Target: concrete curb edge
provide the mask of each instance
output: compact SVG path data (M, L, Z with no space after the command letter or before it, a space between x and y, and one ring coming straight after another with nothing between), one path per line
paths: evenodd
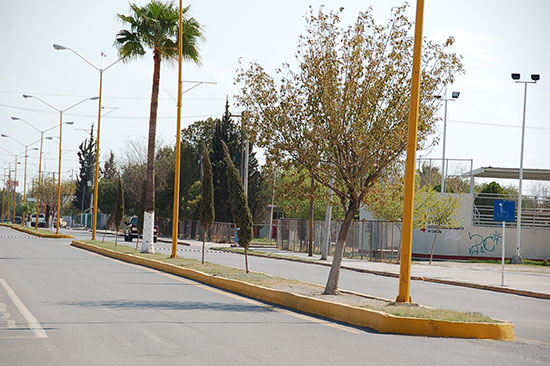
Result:
M73 240L71 245L86 250L134 264L140 265L187 278L218 288L313 315L349 324L355 326L373 329L382 333L388 333L440 337L473 338L501 340L514 340L514 326L511 322L499 323L475 323L457 322L428 319L398 317L378 311L346 305L254 285L241 281L212 276L199 271L184 268L158 261L118 252Z
M71 239L75 237L73 235L65 234L44 234L30 230L26 228L9 225L2 223L0 225L6 227L31 235L37 236L43 238L66 238Z
M491 291L529 297L543 299L550 299L550 294L524 290L472 283L450 280L446 280L434 278L417 276L411 276L411 280L423 281L471 288ZM294 257L285 258L265 256L256 254L249 251L248 255L280 260L284 260L330 267L332 265L327 262L320 262L302 259ZM343 265L340 268L352 271L371 274L388 277L399 278L399 274L388 272L351 267ZM243 255L243 253L235 252L221 248L216 250L230 253Z

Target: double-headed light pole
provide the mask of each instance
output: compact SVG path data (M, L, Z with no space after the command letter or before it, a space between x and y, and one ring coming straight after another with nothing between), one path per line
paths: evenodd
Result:
M96 98L99 99L97 132L96 147L96 160L94 180L94 191L93 214L92 240L96 240L97 218L98 185L99 169L100 140L101 113L102 107L102 84L103 72L105 71L123 59L123 56L103 69L103 58L107 55L103 52L101 53L102 59L101 57L102 63L100 67L96 66L84 57L71 48L63 46L55 43L53 46L55 50L69 50L99 72L99 97Z
M23 97L26 98L33 98L38 100L52 109L59 113L59 119L60 117L59 126L59 155L58 178L58 187L57 206L57 210L56 233L59 233L60 214L61 208L61 169L62 147L62 135L63 117L63 113L77 106L86 101L91 100L96 100L100 98L96 97L91 97L83 99L80 101L63 110L55 108L55 107L36 96L24 94Z
M446 150L446 136L447 114L447 102L451 101L455 101L459 96L460 92L453 91L452 94L452 98L443 98L439 95L433 96L437 99L444 101L444 124L443 135L442 154L441 181L440 192L443 193L445 192L445 188L446 168L445 154Z
M25 144L14 138L14 137L3 134L0 135L3 137L9 138L21 145L25 147L25 158L24 179L24 184L23 191L24 189L23 200L24 204L26 204L26 191L27 171L28 149L28 147L33 145L39 141L39 140L36 141L30 144ZM22 224L25 225L25 216L27 216L23 214L22 217ZM32 148L32 150L38 150L38 148Z
M522 192L523 170L524 141L525 129L526 108L527 88L527 84L535 84L540 78L540 74L531 74L531 81L520 81L520 73L512 73L511 76L515 82L524 84L524 92L523 115L522 127L520 161L519 181L518 196L517 216L516 231L516 252L512 258L512 263L517 264L522 263L521 246L521 227L522 205Z
M39 161L38 182L39 187L41 183L41 169L42 165L43 145L44 133L45 133L57 127L57 124L45 130L40 130L31 123L23 118L12 116L10 119L23 122L32 128L36 131L40 133L41 137L40 138L40 146ZM36 198L37 199L36 206L37 206L36 211L36 228L38 228L38 216L40 209L40 197L37 191ZM72 121L68 121L63 123L71 126L74 122ZM45 137L48 139L53 139L50 137Z

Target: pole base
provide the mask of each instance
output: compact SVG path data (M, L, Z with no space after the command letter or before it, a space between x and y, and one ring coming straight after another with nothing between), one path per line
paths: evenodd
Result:
M516 254L511 258L511 264L522 264L523 262L522 257Z

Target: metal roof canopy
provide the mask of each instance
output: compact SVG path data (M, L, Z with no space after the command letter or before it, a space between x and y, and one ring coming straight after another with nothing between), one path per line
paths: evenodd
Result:
M470 176L482 178L514 179L519 180L519 168L509 168L487 167L482 167L469 172L462 175L464 177L470 177ZM523 180L529 180L550 181L550 169L527 169L523 168Z

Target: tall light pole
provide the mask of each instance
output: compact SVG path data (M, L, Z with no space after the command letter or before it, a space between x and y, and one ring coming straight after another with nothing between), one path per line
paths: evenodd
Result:
M440 192L443 193L445 192L445 188L446 168L445 160L446 144L446 135L447 113L447 102L454 101L460 96L460 92L452 92L452 98L443 98L439 95L433 96L437 99L444 101L444 122L443 137L442 152L441 183L441 187Z
M399 291L396 302L411 302L410 291L411 259L412 253L412 235L413 215L415 176L415 165L417 144L418 118L420 95L421 54L422 46L422 38L424 7L424 0L417 0L415 29L413 59L411 91L408 132L406 165L405 180L405 189L402 231L402 245L400 265Z
M514 264L522 263L521 246L521 227L522 205L522 192L523 170L524 141L525 129L526 108L527 86L529 84L535 84L540 78L540 74L531 74L531 81L520 81L520 73L512 73L511 76L516 83L524 83L524 94L523 113L522 130L521 141L520 164L518 198L517 218L516 229L516 252L513 256L511 262Z
M57 124L45 130L40 130L31 123L22 118L13 116L12 115L11 119L21 121L25 123L36 131L40 133L41 136L40 141L39 165L38 178L38 187L40 187L41 181L41 171L42 163L43 145L44 133L49 131L57 127ZM40 199L38 191L36 194L37 201L36 206L37 206L36 211L36 222L35 227L38 228L38 216L40 209ZM68 121L63 124L71 125L75 122ZM46 137L47 139L51 139L51 137Z
M26 191L27 173L28 151L28 147L33 145L39 141L41 140L38 140L30 144L25 144L14 138L15 137L4 135L6 134L1 134L2 137L6 137L10 138L19 144L25 147L25 158L24 179L24 186L23 203L26 204ZM25 224L25 216L23 213L22 217L22 221L23 227ZM32 150L38 150L38 148L32 148Z
M58 176L58 186L57 209L56 234L60 233L59 232L59 228L61 205L61 169L62 147L62 133L63 117L63 113L88 100L96 100L100 98L98 97L85 98L78 102L63 110L54 107L40 98L35 96L24 94L23 97L26 98L33 98L38 100L52 109L58 112L60 117L59 126L59 153Z
M96 160L94 182L93 214L92 236L92 240L96 240L97 216L98 186L99 168L100 142L101 113L102 109L102 84L103 72L105 71L123 59L124 57L118 59L103 69L103 58L107 55L103 52L101 52L101 65L99 68L84 57L71 48L56 44L53 44L54 49L59 50L69 50L99 72L99 91L98 124L97 128L96 151Z

